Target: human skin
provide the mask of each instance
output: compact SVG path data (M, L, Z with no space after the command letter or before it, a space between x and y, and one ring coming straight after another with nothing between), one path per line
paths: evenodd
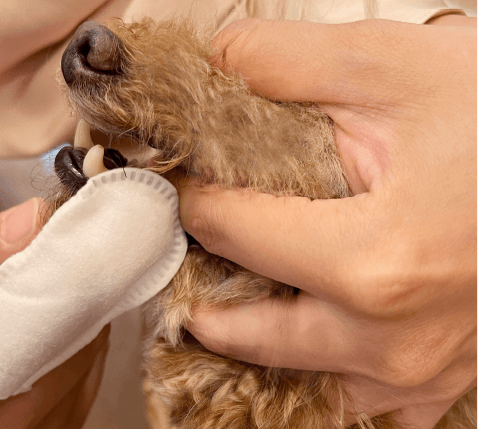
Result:
M24 249L33 239L39 232L41 228L40 208L42 204L42 200L38 198L33 198L20 205L10 208L10 209L0 213L0 264L4 262L10 256Z
M296 301L289 303L267 301L221 310L197 309L189 329L203 345L214 352L262 365L347 373L347 388L358 406L373 415L395 410L399 421L423 429L433 427L454 401L476 384L476 20L458 15L435 19L436 26L420 26L380 20L341 25L245 20L226 28L214 40L219 54L213 61L225 70L239 73L255 93L281 101L315 101L334 121L338 148L354 197L341 200L313 201L297 197L276 197L247 190L226 190L213 186L198 186L192 179L187 186L179 186L181 223L209 252L221 255L253 271L302 289Z
M93 403L100 385L108 346L108 338L110 329L109 325L102 330L96 339L67 361L44 376L35 383L30 391L9 398L0 402L0 427L5 429L66 428L77 429L81 428ZM4 262L7 258L24 249L40 231L42 200L35 198L0 214L0 264Z

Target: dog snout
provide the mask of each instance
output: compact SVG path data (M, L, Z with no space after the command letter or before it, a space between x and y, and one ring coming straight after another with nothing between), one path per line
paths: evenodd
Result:
M89 77L95 79L100 76L121 74L121 57L124 50L123 43L115 34L105 27L93 21L87 21L79 26L62 56L61 67L64 78L67 84L71 86L76 80Z

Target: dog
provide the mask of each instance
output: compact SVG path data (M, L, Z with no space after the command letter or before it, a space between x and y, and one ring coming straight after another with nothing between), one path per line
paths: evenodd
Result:
M140 22L125 24L119 21L106 27L91 21L83 23L64 52L61 65L69 103L81 121L110 136L130 138L141 153L152 152L149 162L129 161L117 149L107 148L103 160L105 169L128 165L148 168L161 174L176 174L182 177L196 176L203 184L214 183L227 188L242 187L276 195L302 196L312 199L349 197L351 193L337 153L332 121L312 103L276 103L251 93L239 76L225 74L210 64L211 56L219 54L210 50L211 32L200 32L190 20L176 20L157 23L146 19ZM300 291L292 287L261 276L208 252L190 237L191 241L183 264L169 285L146 305L144 367L148 412L152 422L159 413L165 426L178 429L272 429L345 428L353 415L358 422L350 427L397 428L389 414L370 418L354 407L344 388L341 374L263 367L219 356L205 349L185 328L192 319L192 311L196 306L225 307L235 304L270 299L293 301ZM77 192L93 173L85 158L88 152L81 144L58 153L54 166L63 187L53 205L57 207ZM473 427L468 418L470 401L476 401L476 391L463 398L442 420L439 427Z

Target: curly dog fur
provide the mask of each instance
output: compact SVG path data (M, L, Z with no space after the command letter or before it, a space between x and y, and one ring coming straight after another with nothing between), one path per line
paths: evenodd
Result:
M155 164L149 167L161 174L173 169L182 175L199 177L203 183L213 183L228 187L246 187L276 195L295 195L311 198L341 198L351 195L337 155L331 121L312 104L276 103L252 94L238 76L227 76L209 63L214 53L210 47L211 33L200 33L189 20L156 23L150 20L130 24L115 23L109 27L121 40L110 50L117 63L117 73L82 79L72 84L67 92L70 103L78 116L109 136L130 136L141 151L149 145L155 147ZM200 246L190 246L184 263L168 287L146 305L144 366L151 419L159 412L155 400L159 398L167 411L168 424L177 429L289 429L345 428L347 416L356 415L359 427L378 428L397 428L388 414L370 419L350 401L339 374L262 367L219 356L204 349L185 329L195 306L225 307L240 302L250 302L269 298L292 301L296 298L297 289L260 276L224 259L208 253ZM475 426L476 418L468 412L476 394L472 392L460 401L440 423L441 427L454 428Z

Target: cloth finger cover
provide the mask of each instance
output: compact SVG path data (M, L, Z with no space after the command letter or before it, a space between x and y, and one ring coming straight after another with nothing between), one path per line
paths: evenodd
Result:
M23 251L11 257L0 266L0 399L29 390L34 382L72 356L95 338L106 324L119 315L146 302L166 286L180 267L187 249L187 241L178 219L178 198L175 188L165 179L151 172L132 168L124 168L107 171L94 177L72 198L55 213L34 241Z

